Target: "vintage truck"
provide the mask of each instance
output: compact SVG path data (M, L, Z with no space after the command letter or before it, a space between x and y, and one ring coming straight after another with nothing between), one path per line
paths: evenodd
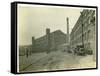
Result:
M87 49L82 46L83 45L79 45L75 47L77 48L74 49L74 54L82 56L88 55L92 55L93 53L94 52L90 49Z

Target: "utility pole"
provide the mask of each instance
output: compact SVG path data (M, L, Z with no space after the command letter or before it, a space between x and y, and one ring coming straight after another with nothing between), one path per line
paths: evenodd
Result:
M35 37L32 37L32 51L31 49L32 53L36 52L36 48L35 41Z
M82 45L84 49L84 32L83 29L84 31L83 26L84 28L83 21L83 14L84 13L80 12L82 17L81 21L82 23Z

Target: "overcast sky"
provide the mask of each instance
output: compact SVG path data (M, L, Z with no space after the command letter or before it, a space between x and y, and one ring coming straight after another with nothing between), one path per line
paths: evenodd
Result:
M80 15L80 11L84 10L81 8L64 7L54 6L56 7L47 6L49 7L45 6L47 7L43 6L38 6L19 4L18 7L18 39L19 45L25 45L32 44L32 36L35 36L33 37L38 38L46 34L45 30L47 29L45 28L50 28L51 33L52 32L56 30L60 30L65 33L67 32L66 22L66 18L69 17L69 31L70 33L72 29Z

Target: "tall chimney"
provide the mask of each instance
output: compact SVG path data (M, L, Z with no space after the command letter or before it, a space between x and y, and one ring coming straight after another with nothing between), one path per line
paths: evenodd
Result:
M68 16L66 20L67 22L67 35L66 33L67 37L66 35L67 39L67 43L69 44L69 19Z
M47 46L47 51L49 54L51 45L50 36L50 29L48 27L46 30L46 34Z

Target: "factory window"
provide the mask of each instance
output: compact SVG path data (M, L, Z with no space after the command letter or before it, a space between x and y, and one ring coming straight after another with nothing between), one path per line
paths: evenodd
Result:
M91 22L91 23L95 23L95 17L92 17Z
M88 22L90 25L91 21L90 16L88 19Z
M88 30L88 37L90 40L91 36L91 32L92 31Z
M86 38L88 41L88 30L86 33Z
M80 41L82 41L82 36L80 36Z
M86 41L87 39L87 31L86 33Z
M85 40L85 32L83 35L83 40Z
M84 30L86 30L87 23L85 21L84 26Z
M85 41L86 39L86 31L85 33Z

